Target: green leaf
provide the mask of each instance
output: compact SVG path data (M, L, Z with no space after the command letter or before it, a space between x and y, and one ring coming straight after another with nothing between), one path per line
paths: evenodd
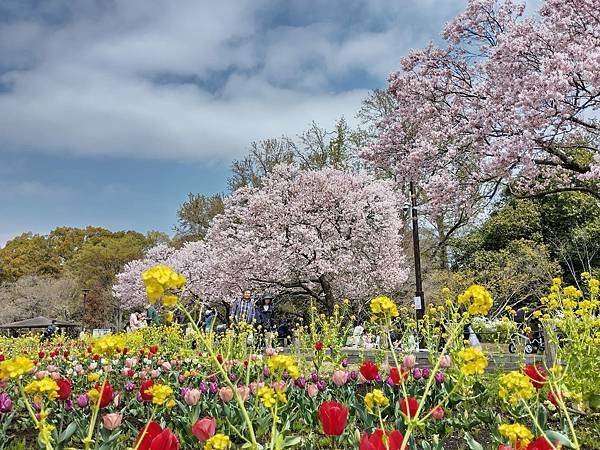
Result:
M538 408L537 415L537 419L539 427L543 429L546 428L547 424L548 413L546 408L541 403Z
M284 448L292 447L297 445L301 443L302 440L301 437L297 436L291 437L293 436L289 436L285 438Z
M553 430L548 430L544 432L546 436L551 442L556 443L556 442L560 443L563 447L574 448L574 444L570 441L568 437L563 434Z
M468 445L470 450L484 450L482 445L475 440L468 432L465 432L464 437L464 438Z
M71 422L67 427L60 435L58 438L58 444L68 441L77 429L77 425L75 422Z

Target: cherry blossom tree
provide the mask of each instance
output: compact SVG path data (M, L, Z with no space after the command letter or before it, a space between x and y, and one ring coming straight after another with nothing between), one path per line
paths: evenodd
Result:
M469 203L481 195L491 197L504 188L519 196L536 196L569 190L586 192L600 198L597 181L600 176L598 111L600 98L600 0L544 0L537 16L525 17L524 6L509 0L469 0L466 10L442 30L446 45L441 48L431 44L426 48L412 52L401 61L401 70L391 75L389 89L397 109L381 122L379 135L364 151L363 156L376 167L392 172L400 182L415 181L426 193L431 211Z
M201 301L216 304L233 301L245 289L283 293L305 299L310 298L331 312L336 300L344 298L355 300L382 293L391 293L398 290L407 277L401 246L402 221L398 196L393 192L391 182L375 180L367 176L352 175L336 169L304 170L281 164L256 187L242 187L225 200L225 212L214 219L204 240L188 243L178 250L162 245L151 249L144 259L130 262L118 276L113 291L124 309L144 305L146 299L140 273L156 264L167 264L186 277L188 292Z
M352 175L336 169L301 170L288 165L280 165L265 179L261 188L241 188L225 201L225 213L215 218L206 237L208 264L204 270L211 275L215 288L211 295L239 292L246 287L274 290L305 298L309 297L331 311L336 300L344 298L357 299L383 292L394 292L405 281L407 275L401 249L401 209L390 182L375 180L368 176Z

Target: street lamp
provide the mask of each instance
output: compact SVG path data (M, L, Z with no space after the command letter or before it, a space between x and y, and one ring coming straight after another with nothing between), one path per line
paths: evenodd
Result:
M416 313L417 327L417 335L418 333L418 321L423 319L425 308L425 301L422 282L420 246L418 224L417 202L414 183L411 181L409 185L410 189L412 228L415 275L415 289L414 304ZM422 347L422 340L419 340L419 347Z

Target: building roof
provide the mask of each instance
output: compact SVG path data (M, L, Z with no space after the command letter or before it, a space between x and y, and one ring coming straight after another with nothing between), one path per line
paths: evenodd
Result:
M42 316L33 318L0 325L0 328L7 329L14 328L12 329L21 328L45 328L51 324L52 320ZM79 325L73 323L57 319L56 320L56 325L59 327L75 327Z

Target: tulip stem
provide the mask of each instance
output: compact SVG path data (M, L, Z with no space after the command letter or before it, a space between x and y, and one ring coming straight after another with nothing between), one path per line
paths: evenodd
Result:
M89 426L87 436L83 439L84 446L84 450L89 450L93 441L93 434L95 427L104 391L106 382L107 375L105 371L104 377L96 404L94 406L92 411L92 415Z

